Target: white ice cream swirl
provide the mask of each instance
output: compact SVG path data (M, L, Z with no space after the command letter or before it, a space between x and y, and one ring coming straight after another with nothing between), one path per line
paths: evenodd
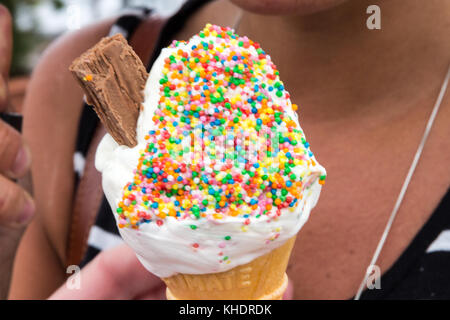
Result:
M324 168L318 164L309 148L286 90L270 57L258 45L247 38L237 36L229 29L207 24L204 30L186 42L175 42L168 48L164 48L153 66L145 88L145 101L137 125L137 147L119 146L108 133L97 148L96 167L102 174L103 189L116 218L122 238L136 253L139 259L149 271L161 277L168 277L178 273L199 274L222 272L246 263L278 247L296 234L307 220L311 210L316 205L326 173ZM198 150L192 137L200 141ZM226 158L231 147L233 158Z

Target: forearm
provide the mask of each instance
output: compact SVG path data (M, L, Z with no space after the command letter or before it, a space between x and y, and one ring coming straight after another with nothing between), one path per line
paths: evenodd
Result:
M65 281L66 277L65 269L60 258L46 236L44 229L38 218L27 229L19 246L15 260L9 296L10 299L44 299L48 297Z
M15 262L9 298L18 299L32 298L37 299L47 298L66 279L65 264L69 226L71 221L72 203L74 188L73 156L82 104L82 93L70 73L68 68L73 59L95 43L109 31L112 19L63 36L50 46L33 72L24 103L24 119L23 130L25 139L30 147L33 159L32 170L33 187L37 210L36 218L27 230L19 247Z

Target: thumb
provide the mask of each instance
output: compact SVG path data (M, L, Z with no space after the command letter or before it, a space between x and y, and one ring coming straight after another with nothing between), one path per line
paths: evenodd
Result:
M7 103L8 98L7 89L7 82L11 60L12 52L12 20L10 15L8 11L5 7L0 4L0 112L4 109Z
M288 284L286 290L283 295L282 299L285 300L293 300L294 288L291 281L290 281L288 277Z
M0 4L0 40L1 38L0 45L0 73L6 80L8 77L11 60L12 52L12 19L10 14L6 7Z
M116 247L102 252L81 271L80 276L80 289L68 289L70 287L63 285L49 298L58 300L73 299L93 299L97 300L112 299L133 299L147 297L149 292L159 292L158 288L163 287L163 282L157 277L149 272L141 265L132 249L125 245L121 245Z

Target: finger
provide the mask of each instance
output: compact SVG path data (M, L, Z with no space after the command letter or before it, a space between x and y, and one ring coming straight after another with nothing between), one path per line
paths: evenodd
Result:
M0 122L0 174L2 173L12 178L22 177L28 170L31 163L31 158L29 150L23 143L21 136L17 131L7 124L1 121Z
M162 281L157 277L146 270L140 263L131 249L124 244L115 248L102 252L82 270L80 276L81 284L79 289L74 290L64 285L53 294L50 298L59 300L68 299L93 299L97 300L110 299L134 299L154 290L162 285Z
M288 277L288 284L286 290L283 295L282 299L285 300L291 300L293 299L294 289L292 283Z
M0 175L0 226L7 226L13 228L18 228L22 227L28 223L34 214L35 208L32 198L26 192L13 182Z
M165 300L167 299L166 292L166 285L161 281L160 285L150 290L144 294L137 297L136 296L136 300Z
M0 5L0 73L6 80L8 77L11 60L12 50L12 19L10 14L8 10L2 5Z

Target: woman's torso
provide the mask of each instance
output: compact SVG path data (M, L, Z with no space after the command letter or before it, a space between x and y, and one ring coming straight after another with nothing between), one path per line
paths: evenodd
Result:
M300 113L300 119L318 159L327 169L329 175L318 205L313 211L310 220L300 232L288 269L288 274L294 285L296 298L348 298L354 295L389 216L421 136L438 90L429 90L430 94L411 103L411 112L397 119L385 119L374 125L369 117L325 123L314 121L314 114L307 109ZM450 226L448 195L439 210L435 210L448 190L450 178L449 161L449 144L444 139L450 135L448 123L450 118L449 103L444 101L420 163L378 263L384 275L381 279L381 290L368 291L364 297L393 298L419 298L450 297L450 273L442 272L440 267L450 264L450 249L442 250L425 252L436 239L445 244ZM161 46L165 46L173 39L186 39L200 30L206 22L228 25L234 24L235 9L227 3L214 3L203 8L195 4L203 1L191 2L191 10L185 11L171 19L163 31ZM95 225L91 232L91 245L84 262L88 262L98 252L92 244L96 241L97 250L114 244L119 240L112 212L104 200ZM296 90L287 83L287 87L296 102ZM438 87L442 77L436 76L436 81L429 86ZM280 64L281 78L284 67ZM105 236L102 230L110 234ZM438 279L432 275L440 275Z

